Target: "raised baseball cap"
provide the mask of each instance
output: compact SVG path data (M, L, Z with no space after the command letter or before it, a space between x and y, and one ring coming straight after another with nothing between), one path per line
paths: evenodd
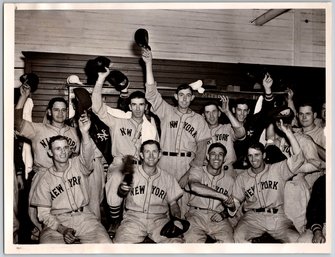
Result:
M73 89L73 91L76 98L74 102L76 114L77 115L79 116L83 114L86 109L86 111L91 108L92 104L92 102L91 97L89 93L85 88L80 87Z
M276 121L282 120L284 124L291 124L292 121L294 117L294 113L291 108L290 108L287 106L283 106L276 108L273 113L273 119Z
M129 81L126 75L121 72L122 71L116 70L111 70L109 74L106 79L111 85L115 87L116 90L120 91L124 89L129 85Z
M34 73L24 73L24 74L20 76L20 82L23 84L27 84L31 88L31 92L33 92L37 90L39 82L39 77Z
M134 37L136 44L140 47L146 48L150 50L151 50L150 46L149 45L149 38L148 31L146 29L142 28L139 28L135 33Z

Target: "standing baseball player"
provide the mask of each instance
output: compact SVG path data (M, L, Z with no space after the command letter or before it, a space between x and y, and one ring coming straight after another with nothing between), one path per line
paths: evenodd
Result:
M188 174L186 174L190 167L197 167L201 168L205 159L207 143L211 136L209 128L206 122L202 116L192 111L189 107L195 96L191 87L187 84L179 85L174 96L178 103L178 107L174 107L165 102L158 91L156 83L154 79L152 65L152 54L150 50L142 48L142 58L146 65L146 98L152 105L152 110L159 118L161 122L161 135L162 157L160 160L159 165L162 169L166 170L178 180L183 189L187 184ZM185 194L180 205L183 217L187 210L187 194Z
M98 72L98 78L92 93L92 110L109 128L112 139L112 149L111 149L113 160L108 169L107 176L107 181L105 187L107 202L109 206L111 219L112 224L111 224L108 232L113 235L120 221L121 217L122 206L123 198L118 196L117 192L120 181L110 179L113 173L119 173L123 164L123 158L128 155L134 156L134 164L138 166L141 162L139 154L140 147L142 143L143 133L142 127L143 125L143 117L147 106L144 93L140 91L133 92L129 97L129 107L131 111L131 118L116 118L108 112L108 108L106 104L102 102L102 90L103 84L110 71L107 67L105 72ZM155 129L152 134L147 136L150 139L157 139L157 132Z
M20 89L21 95L15 108L14 117L14 128L17 134L31 140L34 159L33 172L34 173L29 194L29 202L30 204L32 194L39 180L40 176L49 168L53 165L52 159L48 155L48 142L52 136L61 135L66 137L73 153L79 153L79 140L75 128L70 127L65 124L68 109L66 99L59 97L53 98L49 101L46 112L46 120L42 123L38 123L27 121L22 118L23 107L30 93L31 89L30 87L21 86ZM36 228L33 233L38 237L39 231L41 230L41 226L36 217L36 208L29 208L29 215Z
M290 128L285 127L281 119L280 129L284 132L290 143L294 154L286 160L273 164L266 164L264 160L266 158L263 144L257 142L248 147L248 157L251 167L245 172L240 174L236 180L233 189L233 196L236 209L243 203L244 214L237 225L234 232L234 241L237 243L248 242L266 232L276 239L285 242L296 242L299 236L298 232L292 228L292 222L286 216L283 209L284 188L286 181L295 174L304 162L304 156L297 141Z
M114 243L141 243L147 236L156 243L182 243L181 237L169 238L160 235L161 230L165 224L169 221L171 217L175 217L180 218L180 209L176 201L182 196L183 192L175 178L168 173L157 166L158 161L161 156L161 151L159 143L154 140L148 140L143 143L140 150L140 156L144 164L135 166L135 171L133 175L133 181L131 186L125 186L125 190L129 190L125 203L125 211L123 219L117 231L114 239ZM111 180L123 181L123 177L118 178L121 173L112 173Z
M40 243L45 244L50 244L65 243L69 244L78 243L107 243L111 242L110 238L102 224L98 220L96 216L87 208L89 201L88 184L87 177L93 169L94 145L88 133L91 123L86 114L83 114L79 120L79 126L82 136L80 156L70 159L71 149L66 137L59 135L50 138L48 151L53 161L54 165L44 172L33 194L31 204L37 207L38 219L44 224L40 237Z
M209 147L212 143L219 142L223 144L226 148L227 152L223 166L229 166L232 171L232 165L236 160L236 156L234 146L234 141L245 138L245 130L243 126L234 116L231 112L229 108L229 98L226 96L220 96L220 100L222 101L222 106L218 106L215 102L209 102L204 105L204 109L203 114L208 124L211 131L212 138L207 144L207 152ZM219 124L219 118L221 115L223 112L228 118L231 123L229 124Z
M190 223L190 228L184 235L186 243L205 243L208 235L219 243L233 243L233 229L228 220L228 213L226 209L225 203L231 194L233 189L234 179L224 170L222 168L227 152L227 150L223 144L217 142L210 145L207 154L208 164L203 166L203 170L193 169L190 170L189 181L189 185L191 192L191 196L188 204L190 208L188 212L185 216Z

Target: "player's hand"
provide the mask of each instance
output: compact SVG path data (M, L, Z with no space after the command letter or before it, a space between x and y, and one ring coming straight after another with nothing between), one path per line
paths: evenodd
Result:
M29 85L23 84L22 84L20 88L20 93L22 97L28 98L31 92L31 87Z
M17 178L18 188L19 190L23 190L24 188L24 183L23 176L22 175L18 175Z
M151 50L144 48L142 48L142 57L143 61L147 64L145 65L149 65L152 64L152 54Z
M229 100L228 96L221 95L219 96L221 103L222 101L222 106L219 106L219 110L223 113L225 113L225 114L229 112Z
M316 230L314 233L312 240L312 243L325 243L326 241L326 240L321 230Z
M96 83L103 84L105 80L110 73L110 69L106 67L105 68L105 72L98 72L98 78Z
M179 183L180 187L183 189L185 189L186 185L187 186L189 178L189 173L187 172L180 178Z
M277 127L286 134L292 132L290 128L288 127L291 125L287 124L284 124L282 119L280 119L279 122L276 122Z
M214 213L216 214L212 215L211 220L213 222L219 222L223 220L223 218L221 214L219 213Z
M76 231L75 230L71 228L67 228L67 230L66 228L63 234L63 238L65 242L65 243L70 244L72 244L77 240L79 239L75 236Z
M230 208L234 207L235 203L234 205L234 200L232 196L231 195L229 196L223 196L225 197L221 200L223 204L223 205L228 206L226 207Z
M292 101L294 94L293 90L289 88L288 87L286 91L287 93L287 99L288 101Z
M121 182L120 186L119 184L118 192L117 192L120 197L126 197L130 191L132 187L125 182L123 182L125 181Z
M87 114L86 110L84 113L84 114L81 115L78 121L79 127L81 132L83 133L87 133L89 130L91 125L91 121Z
M264 78L263 81L263 86L265 89L266 92L268 90L271 91L272 83L273 85L273 80L270 75L269 73L266 73Z

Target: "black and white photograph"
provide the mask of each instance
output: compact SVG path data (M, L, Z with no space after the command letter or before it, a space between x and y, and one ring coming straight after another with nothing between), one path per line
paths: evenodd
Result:
M331 153L332 131L331 109L332 101L331 32L332 2L268 2L224 3L4 3L4 251L8 254L132 254L155 253L173 254L284 253L331 253L332 237Z

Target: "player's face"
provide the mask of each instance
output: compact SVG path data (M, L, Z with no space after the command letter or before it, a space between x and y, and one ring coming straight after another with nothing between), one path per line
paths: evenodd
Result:
M246 118L249 113L249 110L248 105L244 104L238 104L235 109L234 114L235 112L235 116L238 121L243 123L244 122Z
M143 160L144 164L145 165L149 167L155 167L157 164L159 160L160 156L160 152L158 149L157 145L153 144L149 144L145 145L142 153L140 154Z
M313 112L312 107L308 106L302 106L299 108L298 117L299 121L302 127L304 127L304 128L312 126L316 117L316 113Z
M49 111L49 114L52 118L52 122L55 123L64 123L67 117L67 107L65 103L63 102L55 102L52 107L51 110L47 110Z
M218 120L221 113L215 105L207 105L209 106L205 106L204 113L205 118L207 122L210 126L213 126L218 124Z
M224 162L225 154L224 150L220 147L214 147L208 154L209 161L209 165L214 169L217 170L221 169L222 166Z
M265 164L264 162L265 154L263 154L260 150L252 148L249 148L248 151L248 159L251 165L254 170L258 170L258 168L261 172L264 168Z
M145 99L143 98L132 98L129 107L132 112L132 114L133 118L137 118L139 119L143 118L143 116L145 111L146 105Z
M178 106L183 109L187 109L190 105L193 99L194 99L194 95L192 93L191 89L187 88L188 89L183 89L178 92L178 94L175 94L175 98L178 102Z
M71 151L67 141L65 140L57 140L53 142L49 153L50 153L51 156L53 156L54 161L60 163L65 163L68 161Z

